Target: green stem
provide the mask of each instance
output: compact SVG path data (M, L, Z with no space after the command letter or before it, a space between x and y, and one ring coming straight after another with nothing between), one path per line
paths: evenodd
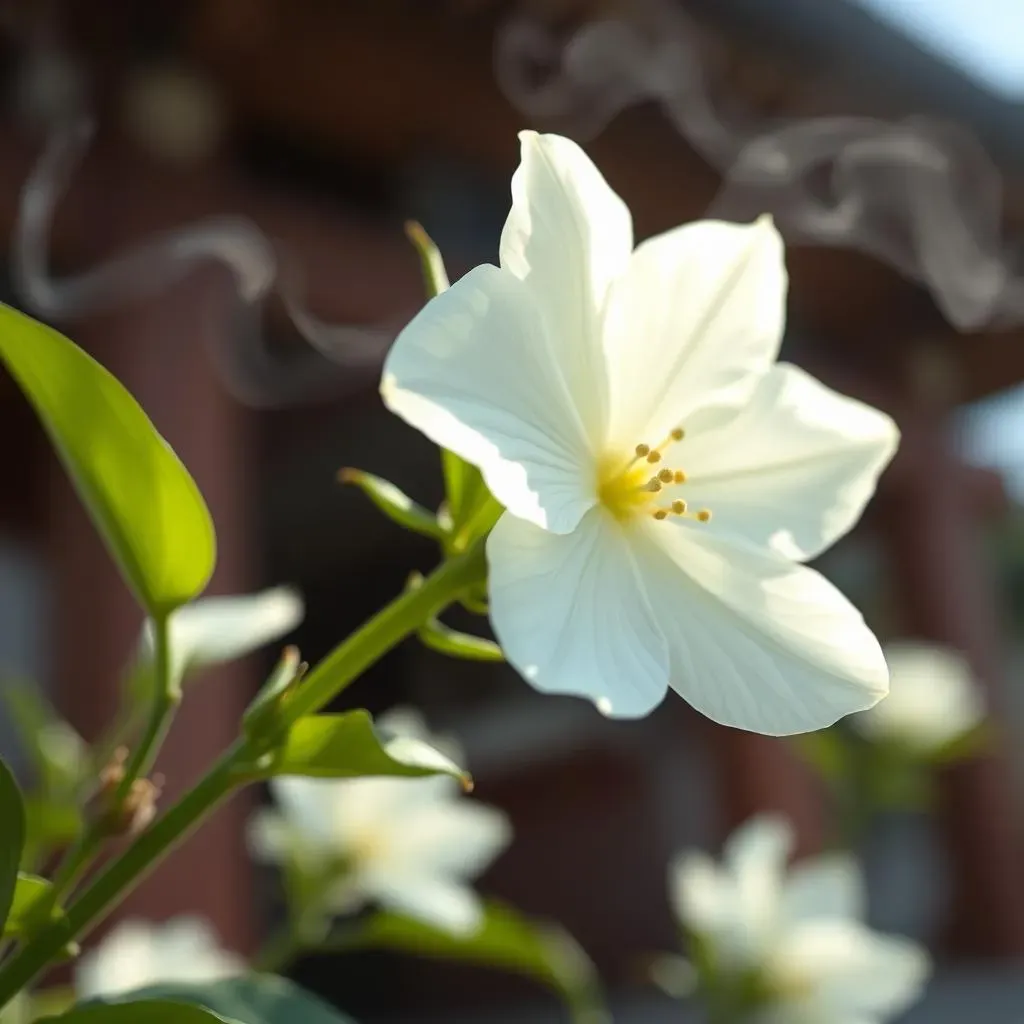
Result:
M156 758L181 700L180 684L171 671L170 615L164 614L153 620L154 636L154 690L153 701L142 737L131 755L114 797L114 807L120 806L129 794L135 781L147 774Z
M237 743L229 749L196 786L174 805L118 857L97 875L63 917L40 932L0 969L0 1008L35 979L69 942L81 937L107 913L169 852L187 837L196 827L244 778L236 773L236 765L245 760L247 753L243 744Z
M308 674L283 707L283 716L288 724L322 709L363 672L400 641L417 630L432 616L457 599L460 593L481 577L483 570L483 540L479 540L463 554L446 561L417 587L408 589L336 648Z
M103 845L103 837L99 830L91 826L85 829L63 857L51 881L51 885L46 897L51 906L56 906L67 892L73 888Z
M61 918L38 933L0 968L0 1009L37 977L68 943L79 938L100 921L167 853L183 840L234 788L253 780L246 768L260 752L251 741L239 740L229 749L196 786L136 838L133 844L97 874ZM284 725L320 710L349 683L404 638L418 630L427 619L457 599L466 588L480 578L484 547L481 540L464 554L446 561L416 589L407 590L334 650L305 680L283 707ZM156 627L158 697L144 738L130 764L125 779L136 778L149 769L177 702L170 677L167 620Z
M163 615L154 621L154 696L145 730L128 764L112 798L111 803L116 813L129 795L135 781L149 771L159 751L180 702L180 690L171 673L171 657L169 625L169 616ZM105 834L103 822L98 820L90 823L64 856L54 875L47 898L55 907L66 892L72 889L103 845Z

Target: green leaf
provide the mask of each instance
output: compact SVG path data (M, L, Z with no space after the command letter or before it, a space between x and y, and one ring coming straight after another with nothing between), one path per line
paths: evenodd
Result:
M273 671L243 714L243 730L246 736L260 745L261 750L278 739L279 719L282 704L291 688L299 682L307 667L301 660L298 648L290 646L284 649Z
M424 645L440 653L453 657L471 660L493 662L504 661L504 656L500 647L492 641L454 630L446 626L435 618L430 618L419 631L418 635Z
M119 1001L95 1001L74 1006L68 1011L58 1016L43 1018L38 1024L218 1024L222 1021L231 1019L185 1000L159 999L155 997L140 998L141 992ZM246 1019L243 1024L255 1024Z
M6 922L14 899L18 878L18 872L25 839L25 813L21 793L16 781L6 764L0 759L0 925Z
M446 534L436 516L415 502L389 481L357 469L345 468L338 476L343 483L350 483L359 487L376 506L393 521L404 528L442 542Z
M430 299L449 288L449 281L443 259L439 249L421 225L413 221L408 221L405 226L407 236L415 247L420 258L426 291Z
M154 616L163 615L201 593L209 579L215 562L215 541L212 520L196 484L129 392L103 367L61 334L5 306L0 305L0 356L35 409L80 496L120 570L145 608Z
M366 776L418 777L445 774L459 779L468 788L472 786L470 776L446 757L425 743L412 737L384 735L375 728L372 717L364 709L344 713L311 715L300 719L290 728L281 747L246 769L261 778L283 775L330 778L350 778Z
M352 1024L351 1019L341 1014L330 1005L283 978L270 975L252 975L203 984L165 984L152 986L134 993L135 997L168 999L203 1007L225 1019L241 1021L245 1024ZM73 1024L93 1024L93 1022L73 1022ZM98 1020L94 1024L107 1024ZM167 1024L183 1024L176 1021Z
M49 898L51 887L50 882L36 876L23 873L19 873L9 913L3 927L3 936L22 936L34 932L41 925L59 916L61 912L59 908L53 906Z
M559 926L531 921L509 908L493 902L486 905L483 926L473 935L457 937L420 922L389 912L376 913L346 944L347 948L386 949L438 959L455 960L507 970L527 976L552 990L563 999L577 1024L602 1024L611 1020L604 1006L595 967L575 940Z

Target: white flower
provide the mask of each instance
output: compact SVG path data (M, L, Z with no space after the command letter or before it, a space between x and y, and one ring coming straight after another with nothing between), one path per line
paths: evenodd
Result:
M179 609L170 618L170 632L174 674L179 678L186 672L200 667L238 659L291 632L304 618L304 605L301 595L291 587L281 586L253 594L202 598ZM140 660L146 665L153 660L153 625L148 619L144 626L140 647Z
M480 922L483 908L470 883L507 845L512 835L505 814L462 796L458 783L447 775L423 778L368 778L332 780L289 777L272 779L270 787L281 812L266 809L256 814L250 827L250 849L259 860L290 861L312 876L341 870L336 880L322 891L324 909L337 913L351 912L368 900L456 934L473 932ZM380 729L396 733L411 722L405 714L380 717ZM416 738L429 738L417 727Z
M674 908L682 924L707 942L714 956L728 973L757 972L766 1001L760 1020L789 1024L871 1024L899 1014L919 996L930 968L926 953L911 940L875 934L862 923L864 898L861 876L853 859L845 855L823 856L797 865L787 874L786 866L793 834L782 819L765 816L746 823L727 841L721 866L699 852L683 854L673 866L670 879Z
M580 148L565 138L523 132L521 164L512 181L513 205L500 242L501 267L479 266L426 306L400 335L386 360L380 391L388 407L437 443L479 466L494 495L507 509L488 539L491 619L507 658L539 690L588 696L607 714L631 718L651 711L671 687L717 722L771 734L815 730L871 705L887 691L887 669L878 644L853 606L819 574L797 563L817 556L855 523L897 445L898 433L889 417L828 389L795 367L775 363L784 327L786 280L781 240L768 218L747 226L708 221L681 227L633 247L630 214Z
M984 706L977 684L964 658L956 651L932 645L902 642L887 645L885 652L891 675L890 694L868 711L852 716L849 722L868 739L896 741L922 754L930 754L974 729L984 718Z
M246 963L234 954L223 949L208 923L196 917L182 916L159 925L139 920L125 921L115 928L96 948L82 956L75 969L75 989L79 1000L118 995L158 983L200 983L219 980L243 973L246 969Z

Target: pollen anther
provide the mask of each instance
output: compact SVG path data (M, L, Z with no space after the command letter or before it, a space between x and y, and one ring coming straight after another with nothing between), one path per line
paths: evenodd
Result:
M655 449L648 452L646 458L648 462L653 464L659 462L662 457L661 452Z
M638 458L645 458L650 452L650 446L642 443L636 446L635 453Z
M653 516L656 520L663 520L667 518L668 514L667 510L660 508L654 511Z
M674 482L675 473L668 468L660 470L658 474L658 479L667 484Z
M709 522L712 518L712 514L710 510L705 508L700 510L696 513L696 517L700 522L705 523Z
M676 470L673 475L673 482L676 484L681 484L686 483L687 477L685 472L681 470Z
M681 499L677 499L672 502L672 512L677 515L682 515L686 513L687 505L685 501Z

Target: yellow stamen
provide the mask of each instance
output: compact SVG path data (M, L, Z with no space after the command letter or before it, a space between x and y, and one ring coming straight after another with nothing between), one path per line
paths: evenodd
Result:
M646 467L662 462L665 450L686 437L682 426L671 429L663 441L655 447L641 442L634 447L632 456L623 456L610 452L600 460L596 481L598 497L602 505L620 522L627 523L639 513L648 514L660 522L671 515L684 517L705 523L711 520L711 511L703 508L698 512L689 512L687 502L679 497L664 505L654 505L651 495L661 492L665 488L685 484L689 478L684 470L673 467L658 468L652 477Z

